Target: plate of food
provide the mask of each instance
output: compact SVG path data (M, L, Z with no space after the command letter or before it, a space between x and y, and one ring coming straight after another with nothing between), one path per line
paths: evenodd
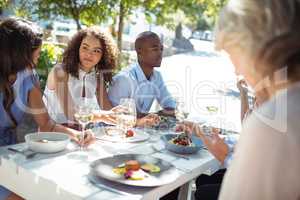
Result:
M203 147L203 143L201 139L195 136L188 136L186 133L182 132L183 133L175 134L167 134L162 136L162 138L165 144L166 149L175 153L184 154L190 154L195 153Z
M92 174L94 175L108 180L117 182L128 185L137 186L149 187L158 186L170 183L176 180L179 174L175 167L170 163L161 159L139 154L121 154L111 157L103 158L92 162L90 166Z
M124 135L124 132L120 129L115 126L109 126L105 127L101 127L93 129L93 133L94 132L97 139L102 140L113 142L140 142L149 139L149 134L144 131L140 129L135 129L135 128L128 130Z

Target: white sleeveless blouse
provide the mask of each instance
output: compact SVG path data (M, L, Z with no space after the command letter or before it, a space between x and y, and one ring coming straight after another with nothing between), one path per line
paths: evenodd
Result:
M85 81L85 96L89 103L93 108L94 109L100 109L96 96L97 82L96 74L95 69L88 73L80 69L79 72L79 79L70 75L69 74L68 81L68 86L69 94L70 94L75 105L76 107L80 103L82 99L83 87L84 79ZM70 122L65 115L58 99L56 95L55 90L50 90L46 85L44 93L43 100L48 110L48 112L50 116L55 122L60 123L65 123Z

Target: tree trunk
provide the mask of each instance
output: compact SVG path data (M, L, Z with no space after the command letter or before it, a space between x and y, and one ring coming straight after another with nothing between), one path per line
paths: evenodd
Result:
M80 9L78 5L76 0L69 0L70 7L72 16L73 16L73 20L74 19L77 26L77 29L78 31L81 30L80 19Z
M182 24L180 23L176 26L175 33L175 38L177 39L181 39L182 37Z
M113 20L112 24L110 25L110 29L111 35L115 38L117 38L116 25L116 17L114 17Z
M125 13L125 9L124 6L123 1L120 2L119 13L118 29L117 39L117 43L120 53L122 50L122 37L124 22Z
M80 26L79 16L78 18L74 18L74 19L76 23L78 32L80 29L81 31L81 24Z

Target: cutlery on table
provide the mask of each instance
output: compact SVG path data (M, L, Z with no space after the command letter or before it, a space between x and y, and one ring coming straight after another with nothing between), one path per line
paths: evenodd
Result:
M102 189L107 190L111 192L116 193L120 195L124 195L126 196L131 195L131 194L121 191L105 185L101 183L98 181L97 180L96 176L95 178L94 176L91 172L89 175L88 173L88 177L87 175L89 181L96 186Z
M7 149L10 151L21 154L21 155L25 156L26 159L32 158L38 153L36 152L31 152L25 153L27 152L23 150L19 150L14 148L8 147Z
M185 159L186 160L190 160L190 158L189 157L185 155L179 154L169 151L168 152L173 156ZM160 149L156 147L153 145L151 145L152 149L156 152L165 153L168 151L166 149Z

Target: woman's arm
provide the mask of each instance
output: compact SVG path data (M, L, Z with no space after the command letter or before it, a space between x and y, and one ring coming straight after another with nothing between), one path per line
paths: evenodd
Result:
M74 137L75 136L77 132L63 126L56 124L49 116L46 108L42 100L42 94L39 88L35 86L29 93L28 101L29 105L29 112L34 115L33 116L36 122L39 127L40 131L55 131L64 132L68 134L72 137Z
M35 120L38 126L40 131L58 132L62 132L68 134L71 138L73 140L79 143L80 142L77 136L81 133L77 131L55 123L49 116L46 108L42 100L42 95L41 90L37 87L35 86L29 93L29 97L28 97L30 113L32 113ZM84 145L88 145L92 143L94 141L94 137L92 137L90 133L84 142Z
M59 66L55 66L50 72L48 76L47 83L47 88L50 90L54 90L55 93L59 103L65 115L69 120L73 121L74 117L74 104L68 88L68 76L66 72Z

